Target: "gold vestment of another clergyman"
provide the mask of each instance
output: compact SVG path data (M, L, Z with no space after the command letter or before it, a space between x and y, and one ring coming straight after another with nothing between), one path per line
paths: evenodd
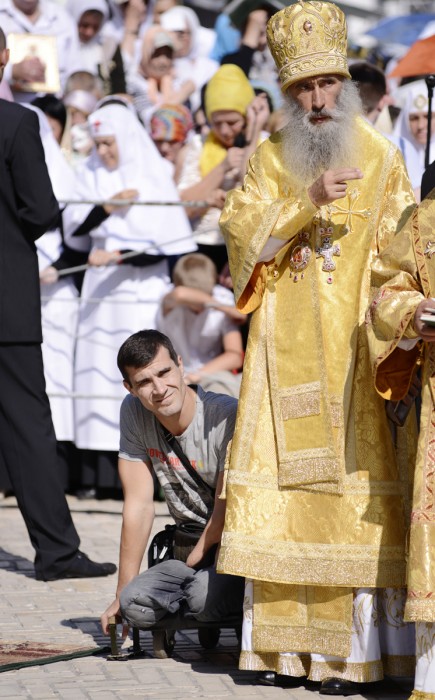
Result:
M355 127L356 162L347 164L361 169L365 177L348 183L347 196L317 210L305 191L297 191L284 164L282 137L279 131L259 147L251 160L243 188L230 192L221 218L239 310L252 314L236 427L226 474L227 512L217 570L254 579L253 653L241 663L247 668L271 668L270 654L289 651L349 656L354 587L399 587L405 584L405 542L410 503L410 465L415 442L404 434L396 451L385 413L384 400L374 391L365 323L370 294L370 267L374 256L391 241L406 210L414 205L413 193L399 151L360 117ZM287 243L269 263L256 263L270 235Z

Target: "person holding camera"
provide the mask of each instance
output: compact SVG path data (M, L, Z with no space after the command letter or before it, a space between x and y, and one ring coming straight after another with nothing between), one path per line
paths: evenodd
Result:
M181 199L185 201L198 200L208 202L208 208L191 208L187 210L192 226L199 252L209 256L213 261L220 273L227 261L226 247L218 223L227 192L241 183L249 158L257 146L269 117L269 109L266 96L262 94L256 96L248 79L238 66L228 64L220 68L211 79L207 85L204 96L206 116L210 126L210 131L205 140L198 134L189 143L185 153L178 184Z
M214 561L224 522L225 501L220 499L227 448L233 434L237 401L231 397L204 391L199 387L185 384L182 362L168 337L156 330L142 330L130 336L119 349L117 362L129 394L121 406L119 470L124 496L118 584L115 599L101 617L103 632L108 633L109 618L113 616L141 629L149 628L167 616L181 615L203 621L218 621L242 612L244 580L238 577L217 574ZM154 472L163 490L170 513L175 520L174 551L176 558L160 562L139 575L140 568L154 521Z

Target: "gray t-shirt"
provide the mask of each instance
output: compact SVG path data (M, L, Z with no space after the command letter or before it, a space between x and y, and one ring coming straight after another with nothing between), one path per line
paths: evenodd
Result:
M162 487L169 510L176 523L194 521L204 524L208 521L214 505L213 498L206 487L200 488L185 468L164 437L164 429L152 413L143 407L138 398L128 394L121 405L120 424L120 458L131 461L143 461L153 469ZM227 446L233 435L237 408L237 400L229 396L204 391L201 387L197 387L196 409L194 418L184 433L176 438L181 448L202 479L210 486L215 487L219 473L224 468Z

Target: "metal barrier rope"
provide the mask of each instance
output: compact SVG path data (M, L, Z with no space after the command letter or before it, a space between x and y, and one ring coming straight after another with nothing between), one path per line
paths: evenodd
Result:
M138 299L130 301L128 300L117 300L106 297L97 298L93 297L86 297L78 296L74 298L54 298L50 296L41 296L41 302L47 302L52 301L66 303L75 303L79 306L81 302L84 302L92 304L101 304L101 303L117 305L117 304L124 305L153 304L155 304L155 300L146 300Z
M47 396L50 398L58 398L81 399L88 399L107 400L122 401L127 395L127 393L123 396L106 395L92 394L84 394L73 392L69 393L51 392L47 392Z
M168 201L164 202L128 200L58 200L62 205L77 204L100 206L106 204L125 207L134 205L141 206L177 206L201 208L208 208L209 204L204 201ZM111 261L105 265L96 266L84 264L58 271L58 278L72 274L85 271L90 268L98 267L103 268L117 265L121 262L156 249L156 245L151 245L138 251L130 251L120 255L115 261ZM85 298L79 296L67 299L54 298L50 296L41 295L41 301L67 302L79 304L84 301L91 304L122 304L155 303L147 300L136 300L132 301L122 300L113 300L106 298L95 298L91 297ZM122 396L88 394L57 392L47 392L48 398L92 399L122 401ZM86 339L78 334L71 333L62 328L64 334L75 340ZM191 235L169 240L169 244L187 240L192 241ZM116 349L109 344L93 339L92 344L112 349ZM50 327L51 322L43 318L43 326Z
M118 265L122 261L132 258L145 253L149 253L149 251L157 248L156 244L151 244L147 247L136 251L130 251L120 255L116 260L110 262L105 265L95 266L87 263L58 271L58 277L60 277L76 273L85 271L90 268L104 268ZM192 236L185 236L170 240L167 245L184 241L192 241Z
M72 204L82 204L98 206L102 206L106 205L123 207L132 206L181 206L191 208L209 208L210 204L205 201L146 201L131 199L89 200L76 200L58 199L59 203L66 206Z

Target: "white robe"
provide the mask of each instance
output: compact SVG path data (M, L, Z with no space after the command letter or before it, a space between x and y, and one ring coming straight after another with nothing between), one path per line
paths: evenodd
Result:
M127 264L88 268L85 274L79 313L79 323L75 362L75 427L76 445L83 449L117 451L119 446L119 410L125 391L116 362L117 353L122 342L135 332L147 328L155 328L155 318L160 300L169 289L169 275L167 259L145 267L138 267ZM107 170L94 152L77 172L78 182L75 199L108 199L128 188L138 189L140 201L179 201L178 193L162 158L137 118L123 105L109 105L96 110L89 119L92 136L115 136L119 153L119 164L115 170ZM110 215L104 222L90 233L90 246L108 251L128 249L156 255L179 255L196 249L189 222L183 208L178 206L133 206ZM64 215L65 234L69 244L84 250L89 244L89 237L82 239L73 236L74 230L84 221L93 205L68 205Z

